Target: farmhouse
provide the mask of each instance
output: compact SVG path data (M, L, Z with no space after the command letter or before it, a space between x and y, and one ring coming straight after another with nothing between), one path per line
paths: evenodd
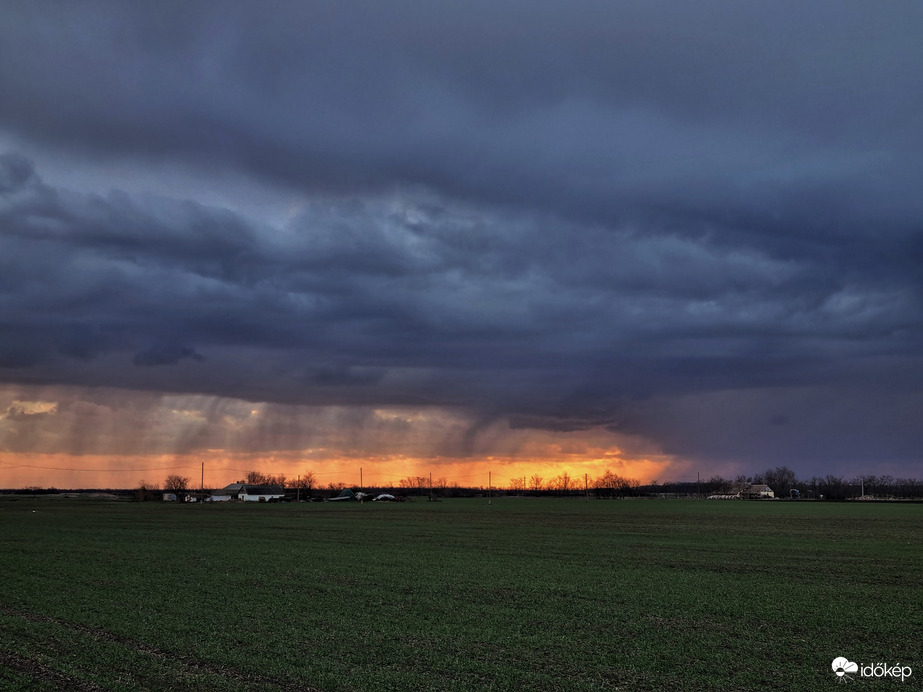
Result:
M259 485L243 483L233 483L219 490L215 490L208 501L228 501L233 500L258 502L277 501L284 498L284 488L279 485Z
M726 486L714 494L709 496L708 499L769 499L774 498L774 491L767 485L735 482Z

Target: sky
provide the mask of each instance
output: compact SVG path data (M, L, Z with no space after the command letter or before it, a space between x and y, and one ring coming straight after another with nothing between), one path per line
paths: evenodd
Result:
M923 479L923 4L916 2L677 0L549 2L545 0L178 2L13 2L0 7L0 486L129 487L177 472L217 488L254 470L293 477L311 471L322 481L388 485L407 475L429 475L465 485L501 484L514 477L618 473L648 483L751 474L786 464L802 477L867 473Z

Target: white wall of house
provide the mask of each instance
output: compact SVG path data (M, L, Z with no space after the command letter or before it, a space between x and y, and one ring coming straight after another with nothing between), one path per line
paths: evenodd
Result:
M264 501L268 501L271 499L279 499L285 496L282 494L273 494L253 495L242 493L237 498L245 501L256 502L260 501L260 498L264 498Z

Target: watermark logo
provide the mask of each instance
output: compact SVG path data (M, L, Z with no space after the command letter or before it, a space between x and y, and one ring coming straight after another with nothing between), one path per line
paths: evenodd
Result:
M837 657L832 662L832 668L838 678L842 678L847 674L853 674L858 672L858 665L854 662L850 662L846 657Z
M912 675L912 667L899 664L892 665L887 663L860 664L850 661L844 657L837 657L832 662L831 666L839 682L849 682L856 673L861 678L888 678L899 679L903 682Z

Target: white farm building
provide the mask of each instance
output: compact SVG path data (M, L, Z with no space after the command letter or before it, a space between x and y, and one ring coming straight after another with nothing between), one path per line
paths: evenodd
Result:
M716 493L708 497L708 499L772 499L775 497L774 492L768 485L736 482L726 486Z
M208 500L213 502L235 500L239 501L266 502L274 502L283 499L285 495L284 488L279 485L259 485L243 483L233 483L219 490L215 490Z

